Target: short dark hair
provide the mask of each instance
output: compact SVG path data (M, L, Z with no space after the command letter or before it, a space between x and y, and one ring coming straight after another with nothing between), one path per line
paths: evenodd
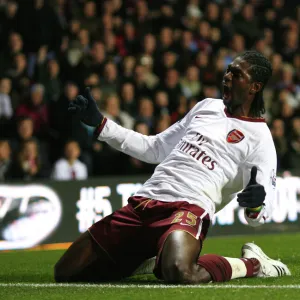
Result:
M251 107L251 114L255 117L259 117L266 112L265 111L264 103L262 93L263 95L263 90L268 81L272 75L272 66L269 60L265 56L258 52L250 50L243 53L238 56L247 62L250 66L249 72L251 76L253 81L257 82L261 82L263 85L261 91L258 92L255 97Z

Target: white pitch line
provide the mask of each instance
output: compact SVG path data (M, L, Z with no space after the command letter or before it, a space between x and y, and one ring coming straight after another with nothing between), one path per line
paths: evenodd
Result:
M300 289L300 285L222 285L218 284L214 285L215 284L199 285L174 285L156 284L150 285L152 284L133 284L127 283L121 284L78 284L56 283L25 283L19 282L21 283L0 283L0 287L17 287L40 288L56 288L60 287L81 288L117 288L126 289L130 288L155 289L169 289L178 288L201 289L261 289Z

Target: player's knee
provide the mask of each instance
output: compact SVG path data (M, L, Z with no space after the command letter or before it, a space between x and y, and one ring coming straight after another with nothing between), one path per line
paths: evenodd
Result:
M210 274L203 268L198 265L194 265L190 266L185 263L181 261L174 261L174 262L170 264L163 269L163 276L164 280L170 283L185 284L191 284L208 283L210 280Z
M169 263L163 267L163 276L165 281L172 283L189 283L191 278L191 268L179 260Z

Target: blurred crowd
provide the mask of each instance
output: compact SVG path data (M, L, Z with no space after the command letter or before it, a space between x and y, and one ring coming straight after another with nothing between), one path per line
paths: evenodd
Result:
M0 0L0 180L38 180L51 177L58 180L83 179L91 176L151 173L155 167L129 157L116 151L105 144L94 140L90 129L84 126L77 117L67 113L68 104L88 86L104 115L125 127L147 135L157 134L184 116L197 102L209 97L220 98L222 78L226 67L238 53L248 49L255 49L268 57L273 64L273 75L265 90L264 97L266 109L265 117L271 130L277 150L279 170L300 170L300 50L299 45L300 5L297 1L269 0L147 0Z

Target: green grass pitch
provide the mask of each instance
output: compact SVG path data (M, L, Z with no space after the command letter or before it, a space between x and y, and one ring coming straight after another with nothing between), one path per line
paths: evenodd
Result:
M116 284L88 285L84 284L70 285L63 285L55 284L53 278L53 266L64 251L22 251L0 252L0 299L69 299L73 300L94 299L128 299L132 300L139 299L172 299L176 300L189 299L214 299L218 300L227 299L257 300L266 299L270 300L295 299L300 299L300 234L282 234L275 235L246 236L211 238L206 239L202 253L214 253L231 257L239 257L241 247L244 243L253 241L263 248L266 253L273 258L279 258L289 266L293 275L289 277L260 279L256 278L235 280L225 283L212 284L195 286L169 286L157 280L153 275L130 278Z

